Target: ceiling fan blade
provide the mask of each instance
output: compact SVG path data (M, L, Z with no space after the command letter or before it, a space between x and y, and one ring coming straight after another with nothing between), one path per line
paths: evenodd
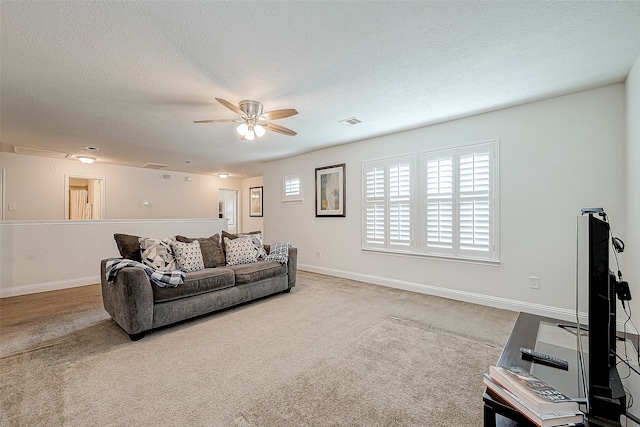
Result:
M194 123L215 123L234 122L238 122L242 120L232 119L214 119L212 120L206 120L194 121Z
M285 118L298 114L297 110L293 109L283 109L279 110L276 110L265 113L261 115L267 120L273 120Z
M241 109L227 101L221 98L215 98L218 102L232 111L240 115L244 115L245 114Z
M262 123L261 125L265 128L272 131L283 134L291 136L295 136L297 133L294 131L279 125L271 123Z

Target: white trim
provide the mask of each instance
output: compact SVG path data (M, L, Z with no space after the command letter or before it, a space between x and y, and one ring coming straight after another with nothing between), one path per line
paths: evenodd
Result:
M321 267L302 264L298 264L299 270L354 280L418 293L430 295L487 306L518 312L525 312L571 322L575 322L575 311L567 309L492 296L412 282L390 278ZM580 321L586 323L587 313L580 313Z
M181 222L190 223L209 222L213 220L218 221L227 221L227 219L211 218L187 219L125 219L93 220L13 220L3 221L0 226L6 225L17 226L30 226L53 225L62 225L67 224L71 225L96 223L101 224L120 224L124 223L129 224L142 224L165 223L179 223Z
M91 276L93 277L88 277L66 280L32 284L24 286L0 289L0 298L3 298L36 293L51 291L97 284L101 282L100 276Z

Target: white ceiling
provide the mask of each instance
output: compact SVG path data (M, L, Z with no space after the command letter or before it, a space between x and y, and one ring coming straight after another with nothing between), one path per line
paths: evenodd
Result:
M284 157L624 80L640 51L640 1L612 2L489 2L307 1L279 2L149 1L144 2L0 1L0 150L13 151L15 146L53 150L78 155L87 154L86 146L98 147L98 162L135 166L150 163L168 164L168 170L210 174L226 171L239 178L261 175L261 161ZM237 117L215 101L216 96L236 104L245 98L263 102L266 110L297 108L299 115L275 122L299 132L293 137L270 132L255 141L240 141L233 123L193 124L194 120ZM363 122L348 128L337 121L355 116Z

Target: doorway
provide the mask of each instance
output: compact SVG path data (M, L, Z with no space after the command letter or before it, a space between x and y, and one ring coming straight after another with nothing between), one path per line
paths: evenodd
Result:
M218 197L219 205L219 218L228 219L228 232L235 235L238 231L238 190L228 190L220 189Z
M102 177L80 176L73 176L65 175L65 219L70 220L96 220L105 218L105 198L104 183L105 179Z

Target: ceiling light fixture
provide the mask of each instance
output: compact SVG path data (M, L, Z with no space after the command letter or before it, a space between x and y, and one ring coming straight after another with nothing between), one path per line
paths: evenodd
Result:
M92 157L82 156L78 156L77 159L81 162L85 164L89 164L93 163L96 159Z
M230 174L224 173L220 173L219 172L218 177L222 179L226 179L229 175Z

